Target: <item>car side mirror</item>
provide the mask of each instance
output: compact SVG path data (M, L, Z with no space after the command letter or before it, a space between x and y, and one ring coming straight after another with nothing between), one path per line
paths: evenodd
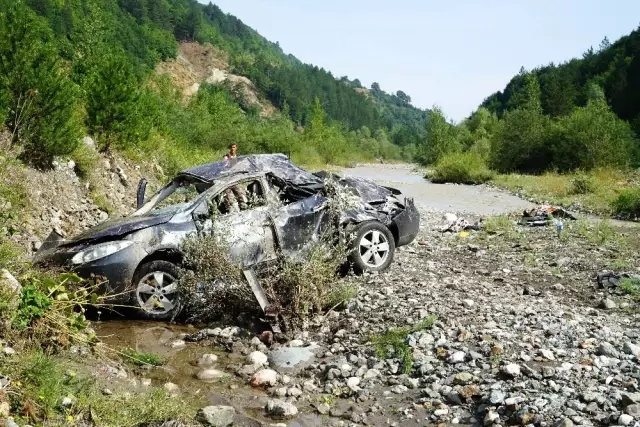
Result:
M140 209L144 204L144 200L147 183L147 181L145 178L141 178L138 184L136 206L137 204L137 209Z

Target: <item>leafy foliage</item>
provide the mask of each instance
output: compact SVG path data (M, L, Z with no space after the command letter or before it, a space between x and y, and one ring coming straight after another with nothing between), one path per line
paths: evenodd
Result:
M478 154L470 152L467 152L458 154L454 153L445 155L434 167L433 171L425 177L435 183L444 183L448 182L466 184L480 184L489 180L493 177L493 173L487 166L483 158Z
M624 189L619 195L616 200L613 201L612 205L614 213L622 217L634 219L640 218L640 187L636 187L634 188Z
M16 1L2 0L0 4L0 107L6 107L0 114L11 132L13 143L24 145L24 158L38 164L47 164L54 155L68 154L78 145L81 134L81 117L79 107L79 89L68 77L66 71L59 60L52 37L52 33L45 23L31 11L25 7L21 0Z

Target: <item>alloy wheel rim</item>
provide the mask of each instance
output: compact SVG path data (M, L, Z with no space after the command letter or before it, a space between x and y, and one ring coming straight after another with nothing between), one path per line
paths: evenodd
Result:
M377 230L371 230L364 234L360 241L359 250L360 258L366 266L373 268L377 268L383 265L386 261L389 255L389 242L385 234Z
M171 274L160 271L156 271L145 275L138 283L136 290L136 295L138 303L141 309L151 314L165 314L173 310L177 305L178 296L177 281Z

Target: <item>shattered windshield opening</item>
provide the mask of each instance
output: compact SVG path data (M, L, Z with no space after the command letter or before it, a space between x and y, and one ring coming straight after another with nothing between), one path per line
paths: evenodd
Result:
M135 216L149 215L154 216L175 213L182 209L187 207L203 192L212 186L212 183L205 183L199 180L183 177L176 179L159 191L137 211L132 215Z

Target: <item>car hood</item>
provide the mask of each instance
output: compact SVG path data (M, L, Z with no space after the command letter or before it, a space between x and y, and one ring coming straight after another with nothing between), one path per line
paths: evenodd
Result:
M168 222L172 217L174 213L168 213L163 215L155 215L135 217L131 216L108 220L72 238L65 241L65 245L76 244L82 242L86 242L122 236L138 230L158 225Z

